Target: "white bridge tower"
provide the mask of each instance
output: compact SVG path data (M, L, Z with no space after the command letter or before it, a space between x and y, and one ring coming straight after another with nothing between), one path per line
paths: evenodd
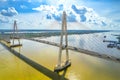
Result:
M55 68L54 71L61 71L65 69L71 65L71 63L69 57L68 46L68 42L67 29L67 20L66 16L67 16L65 11L63 11L62 20L62 28L61 32L60 45L59 50L58 63ZM62 52L64 50L66 50L66 61L63 63L61 62ZM65 36L65 45L63 45L63 36Z
M12 43L10 47L15 47L22 46L22 44L20 44L20 39L18 35L18 31L17 24L16 20L14 21L13 32L11 38L12 39ZM15 40L19 41L18 42L18 44L15 44Z

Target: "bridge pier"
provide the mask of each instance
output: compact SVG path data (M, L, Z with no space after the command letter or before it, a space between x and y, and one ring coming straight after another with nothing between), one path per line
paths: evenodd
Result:
M69 57L68 47L68 43L67 30L67 24L66 17L66 13L67 12L63 11L62 22L62 28L61 32L60 45L59 50L58 63L54 69L55 72L61 71L65 69L71 65L71 63ZM66 50L66 61L63 63L61 62L62 52L64 50ZM63 47L63 37L65 34L65 44Z

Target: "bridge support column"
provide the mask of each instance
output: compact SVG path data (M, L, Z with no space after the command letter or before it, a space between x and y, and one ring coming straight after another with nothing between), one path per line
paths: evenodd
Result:
M62 28L61 32L60 45L59 50L58 63L55 68L54 71L61 71L65 69L71 65L70 58L69 60L68 46L68 42L67 29L67 24L66 17L66 13L67 12L63 11L62 22ZM61 62L62 52L64 50L66 50L66 61L63 63ZM65 45L63 45L63 38L65 34Z

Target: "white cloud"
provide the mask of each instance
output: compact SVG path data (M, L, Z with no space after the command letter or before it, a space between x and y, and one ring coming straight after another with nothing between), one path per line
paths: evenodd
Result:
M9 29L13 28L13 23L16 18L14 17L12 17L4 16L0 14L0 27L1 25L0 29Z
M84 24L88 23L93 25L106 26L110 24L110 20L105 19L107 18L101 17L91 8L89 8L85 6L80 6L72 5L68 8L67 9L66 11L68 16L68 21L73 22L77 22L75 21L79 22L83 22ZM51 17L56 20L58 21L62 21L61 20L62 11L66 9L64 9L59 11L59 6L55 7L57 6L43 5L42 5L36 8L33 8L33 10L41 11L42 12L46 12L49 16L51 20ZM65 8L64 5L63 8Z
M24 5L20 5L20 6L22 9L26 9L28 7Z
M61 21L62 11L65 10L67 14L68 23L69 27L69 29L85 29L83 28L84 26L87 30L87 28L90 29L102 29L106 27L107 28L109 28L105 26L112 26L112 27L116 25L112 25L112 24L111 20L108 20L107 18L99 16L95 11L94 9L84 6L73 5L75 4L73 3L77 4L76 1L71 0L73 1L69 4L66 0L58 0L60 1L56 2L56 5L52 6L54 5L41 5L38 7L32 9L35 10L40 11L40 13L32 14L34 13L28 14L22 14L21 16L21 14L16 17L18 20L18 24L21 26L25 26L20 28L31 28L36 29L36 28L40 29L38 28L47 29L45 28L50 29L57 29L61 27L57 25L60 25L59 21L60 23ZM12 23L13 20L9 19L12 17L18 14L18 13L14 7L11 7L6 10L4 8L1 12L0 21L0 23L5 23L7 22ZM20 7L25 9L26 8L28 7L24 5L21 5ZM53 27L54 23L57 27ZM30 2L33 0L26 0ZM55 3L54 0L51 2ZM75 25L77 27L72 27ZM43 0L39 0L41 1ZM70 2L69 0L68 2ZM47 25L46 23L47 21ZM82 25L83 27L81 27Z
M57 12L56 8L54 6L44 5L39 6L41 7L33 8L33 10L42 11L52 12L51 13Z
M15 9L14 7L10 7L9 9L8 7L8 10L3 9L1 12L1 13L3 16L7 16L11 17L18 14L18 13Z
M8 18L1 15L0 16L0 23L8 23L9 22Z
M20 29L48 29L52 30L55 29L59 29L60 31L61 27L61 23L60 23L57 21L53 20L49 20L44 17L46 14L37 13L33 13L31 14L20 14L16 17L19 30ZM83 29L87 30L85 29L91 29L82 23L72 22L74 23L69 23L68 25L68 29L72 29L76 30L74 29L79 30L77 29L81 30L80 29L82 30ZM81 27L79 27L77 26L81 25ZM73 27L74 26L75 26L77 27Z

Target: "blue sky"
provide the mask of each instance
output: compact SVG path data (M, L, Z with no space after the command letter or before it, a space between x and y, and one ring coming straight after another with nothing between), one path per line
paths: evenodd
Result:
M0 29L12 29L12 25L14 20L17 20L18 25L20 29L60 29L61 25L61 18L63 10L65 10L67 14L68 28L69 29L113 29L120 29L120 17L119 19L120 11L119 7L120 1L120 0L0 0Z

